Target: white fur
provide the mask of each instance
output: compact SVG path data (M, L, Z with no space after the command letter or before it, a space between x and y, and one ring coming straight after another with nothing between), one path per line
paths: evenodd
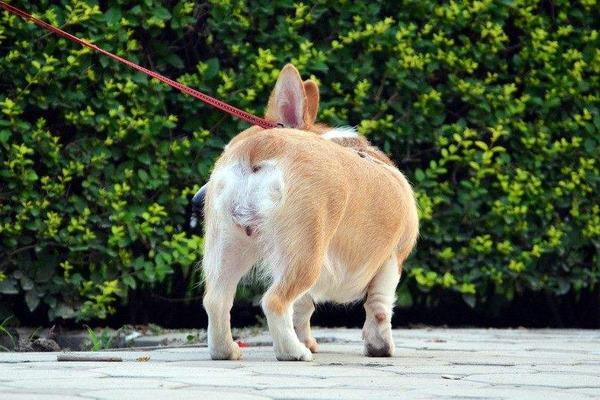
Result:
M314 302L309 294L305 294L294 303L293 308L293 321L294 329L300 342L304 343L313 353L317 350L317 345L316 341L312 335L310 325L310 319L315 309Z
M209 226L209 229L219 232L219 235L206 235L205 240L206 248L203 261L206 283L206 293L203 303L209 317L208 334L209 338L208 343L212 359L240 359L240 348L233 340L230 327L230 312L235 295L237 286L241 278L249 271L256 261L257 256L253 247L246 244L248 238L231 224L223 223L224 221L213 220L206 223L217 225ZM239 251L238 246L245 242L244 251Z
M313 357L311 352L304 344L300 342L298 337L294 330L292 312L292 306L282 315L278 315L270 310L264 303L263 310L266 316L270 332L272 336L276 358L281 361L311 361ZM263 300L267 298L266 295Z
M338 127L331 130L322 135L323 139L331 140L347 138L354 138L358 136L357 130L353 127L346 126L344 127Z
M364 278L364 270L360 269L353 274L348 272L344 262L337 257L331 246L327 252L326 259L319 278L313 287L310 289L309 294L316 303L331 301L342 304L352 302L361 299L365 294L365 287L361 285L362 282L369 281L372 277Z
M392 313L395 301L395 290L400 278L398 263L395 254L384 263L371 282L368 291L367 299L364 305L366 313L366 319L363 328L363 337L365 341L365 353L369 354L368 348L377 349L382 349L389 348L389 353L394 354L394 343L391 334L391 323Z
M220 218L232 221L240 227L248 227L257 228L272 212L281 202L283 191L283 179L281 171L274 161L267 160L261 163L259 171L253 172L239 162L219 169L210 180L215 180L216 190L215 208Z

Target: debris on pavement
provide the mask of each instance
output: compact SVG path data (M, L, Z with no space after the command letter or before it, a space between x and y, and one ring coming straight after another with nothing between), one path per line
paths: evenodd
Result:
M57 357L57 361L62 362L121 362L124 360L120 357L111 356L87 354L82 355L62 354L58 354Z

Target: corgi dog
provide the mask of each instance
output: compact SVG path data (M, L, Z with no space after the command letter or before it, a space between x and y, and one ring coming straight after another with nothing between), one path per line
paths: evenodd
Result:
M208 182L195 197L204 200L205 246L202 264L205 278L204 306L208 315L208 344L212 360L238 360L241 355L239 346L233 341L230 326L230 313L239 281L255 264L265 265L270 282L261 302L273 341L275 355L278 360L310 361L318 348L310 328L310 319L317 302L349 303L365 298L366 319L363 329L364 348L367 356L392 356L394 352L391 321L396 289L404 262L416 244L419 226L415 197L408 181L387 156L350 128L333 128L316 123L320 93L315 82L302 80L296 68L288 64L281 71L268 102L265 118L279 123L280 128L266 129L255 126L246 129L231 140L218 160Z

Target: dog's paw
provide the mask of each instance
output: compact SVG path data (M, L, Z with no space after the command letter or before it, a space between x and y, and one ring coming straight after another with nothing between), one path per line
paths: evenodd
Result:
M391 324L386 322L381 318L376 317L372 318L367 318L363 330L362 335L365 342L365 355L372 357L392 357L395 351L395 347L391 331Z
M393 357L395 351L393 343L384 343L386 342L376 344L365 342L365 354L370 357Z
M277 360L282 361L312 361L313 359L312 352L305 345L300 344L298 345L288 351L283 352L279 351L278 353L276 350L276 356Z
M211 360L239 360L241 357L241 351L238 344L233 341L229 347L230 348L222 349L211 348L210 350Z
M318 344L316 340L312 337L310 337L308 338L303 340L304 345L312 352L310 353L317 353L318 351Z

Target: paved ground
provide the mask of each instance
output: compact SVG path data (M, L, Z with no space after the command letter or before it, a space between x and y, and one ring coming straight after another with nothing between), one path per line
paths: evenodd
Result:
M311 363L277 362L268 344L268 335L245 340L251 347L246 348L241 362L210 362L206 347L169 348L157 350L92 353L122 357L124 361L119 363L81 362L56 362L57 353L0 353L0 399L174 399L235 399L239 400L268 399L505 399L587 399L600 398L600 332L575 330L493 330L471 329L427 329L395 330L394 335L397 346L397 357L389 359L363 358L359 330L316 330L315 336L323 342L320 352Z

